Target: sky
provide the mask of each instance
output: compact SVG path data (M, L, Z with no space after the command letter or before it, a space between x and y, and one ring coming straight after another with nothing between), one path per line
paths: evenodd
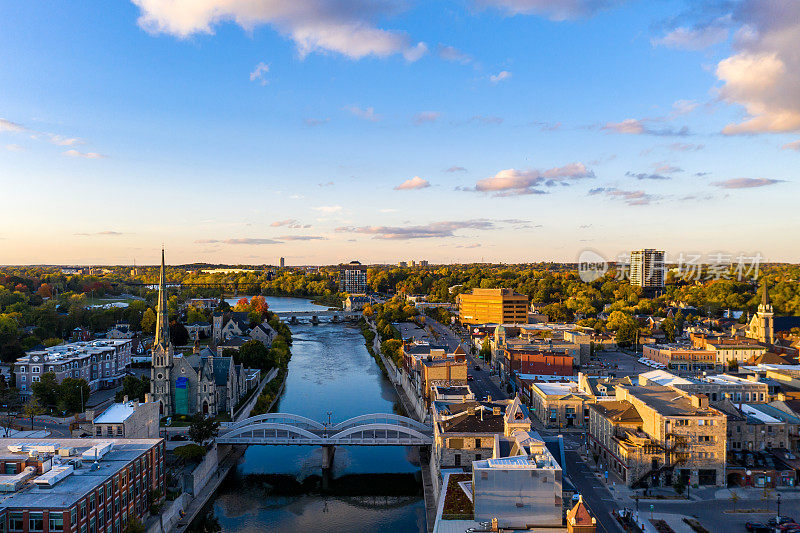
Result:
M586 0L231 0L0 1L0 239L1 264L155 264L164 244L168 263L226 263L308 265L345 262L384 263L425 259L432 263L574 261L584 249L612 258L625 250L663 248L671 259L682 254L759 254L767 260L799 262L797 199L800 195L800 3L795 0L688 1Z

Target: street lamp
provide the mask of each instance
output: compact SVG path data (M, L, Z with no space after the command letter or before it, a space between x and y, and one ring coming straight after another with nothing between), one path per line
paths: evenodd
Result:
M81 412L83 413L85 412L84 397L83 393L83 389L81 385L77 385L76 388L80 390L81 402Z
M777 515L778 517L782 516L780 514L781 496L781 493L778 492L777 497Z

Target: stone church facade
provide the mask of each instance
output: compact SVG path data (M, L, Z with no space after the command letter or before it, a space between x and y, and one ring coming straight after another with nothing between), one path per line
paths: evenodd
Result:
M219 356L208 347L201 349L197 346L192 354L175 354L169 336L169 327L166 294L164 251L162 249L162 261L160 273L157 309L156 332L152 350L151 387L151 400L159 402L162 416L203 414L209 416L214 416L225 413L231 414L238 401L246 395L250 387L257 385L260 379L253 379L258 370L245 369L242 365L237 365L232 357Z

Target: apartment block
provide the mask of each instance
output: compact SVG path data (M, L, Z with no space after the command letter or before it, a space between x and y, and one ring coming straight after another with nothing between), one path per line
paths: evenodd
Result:
M106 339L86 342L82 341L62 344L40 350L29 351L13 364L17 387L22 395L32 395L31 385L41 380L42 373L50 372L54 374L58 383L67 377L86 380L91 391L116 387L120 383L131 363L132 339Z
M364 294L368 292L367 277L367 267L356 261L351 261L350 263L340 265L339 270L339 290L344 293L351 294Z
M660 251L652 249L643 249L630 252L630 281L631 285L642 287L646 289L663 289L664 285L664 251Z

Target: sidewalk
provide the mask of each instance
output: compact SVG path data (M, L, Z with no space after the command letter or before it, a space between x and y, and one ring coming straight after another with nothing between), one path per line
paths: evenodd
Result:
M682 521L684 517L691 518L686 515L667 513L651 513L642 509L638 517L634 514L635 519L645 533L658 533L658 531L651 521L651 515L653 520L664 520L675 533L695 533L691 526Z

